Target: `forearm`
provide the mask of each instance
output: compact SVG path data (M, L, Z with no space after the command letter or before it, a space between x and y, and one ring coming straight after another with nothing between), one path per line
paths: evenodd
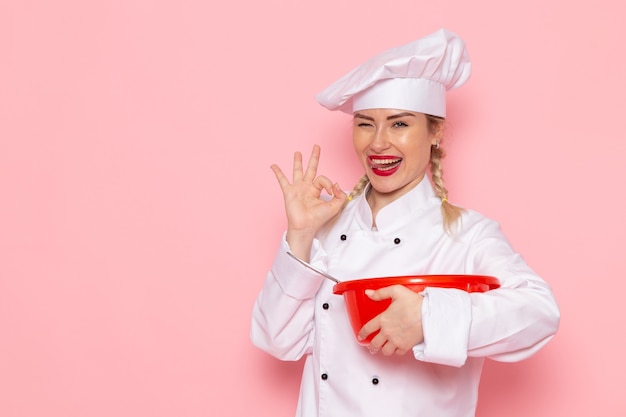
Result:
M481 300L473 302L472 317L468 354L472 356L485 356L497 361L512 362L523 360L531 356L550 340L558 330L560 319L560 312L549 287L545 282L537 281L531 281L526 288L502 288L491 293L474 295Z
M310 262L311 253L315 236L315 231L306 229L304 230L300 230L288 229L285 235L285 239L291 252L300 259L306 262Z
M251 339L256 346L278 358L285 360L297 360L309 351L311 347L314 333L314 298L324 278L304 268L285 254L290 248L284 239L279 248L271 269L267 275L262 289L255 302L253 311L251 329Z
M547 284L539 279L528 279L523 286L515 288L505 287L485 293L467 293L462 291L436 288L427 288L423 312L424 344L413 349L416 357L421 360L455 366L462 366L468 357L488 357L495 360L512 362L522 360L532 355L557 332L560 316L558 307Z

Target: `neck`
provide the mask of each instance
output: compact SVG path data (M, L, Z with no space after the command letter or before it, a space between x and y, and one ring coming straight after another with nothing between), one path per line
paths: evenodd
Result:
M388 192L381 192L375 189L371 183L367 191L366 199L371 210L374 220L376 215L381 209L390 204L413 189L420 184L425 177L425 174L422 177L398 189Z

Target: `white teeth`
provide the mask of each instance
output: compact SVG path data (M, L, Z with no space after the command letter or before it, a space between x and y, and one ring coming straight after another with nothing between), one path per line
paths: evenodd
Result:
M402 158L397 158L395 159L382 159L370 160L371 164L371 168L374 169L381 171L385 171L393 169L402 161Z
M376 169L382 171L390 170L394 168L394 166L378 166L376 167L371 167Z
M371 161L373 165L388 165L397 163L401 161L401 159L379 159L377 160L373 160Z

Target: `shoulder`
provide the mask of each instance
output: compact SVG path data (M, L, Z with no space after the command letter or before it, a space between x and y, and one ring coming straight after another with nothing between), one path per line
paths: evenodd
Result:
M488 217L477 211L469 209L464 209L461 216L458 221L457 228L457 232L470 237L472 240L480 238L491 237L504 238L501 228L500 223L494 219Z

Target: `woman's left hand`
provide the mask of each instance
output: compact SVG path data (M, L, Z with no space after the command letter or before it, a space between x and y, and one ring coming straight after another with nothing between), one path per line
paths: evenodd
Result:
M379 330L378 334L373 338L369 345L370 353L376 353L380 351L387 356L394 354L403 355L415 346L423 341L422 317L421 312L423 296L401 285L395 285L375 290L366 290L367 297L377 301L391 298L392 302L387 309L364 325L359 333L359 338L362 340L375 331Z

